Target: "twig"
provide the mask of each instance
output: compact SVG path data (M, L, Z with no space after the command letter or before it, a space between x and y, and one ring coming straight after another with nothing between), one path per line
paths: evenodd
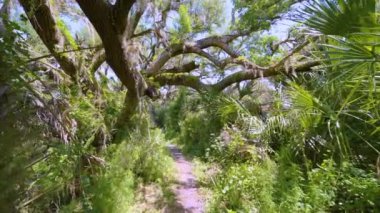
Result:
M54 55L58 55L66 53L74 52L78 52L81 51L95 49L100 48L103 46L101 45L96 45L98 46L91 47L81 48L72 50L68 50L60 52L54 53L53 55L53 53L41 56L27 60L25 63L29 63L31 62L40 60L46 58L53 57Z

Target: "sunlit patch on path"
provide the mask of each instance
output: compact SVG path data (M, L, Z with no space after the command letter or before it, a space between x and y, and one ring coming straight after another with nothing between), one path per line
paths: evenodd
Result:
M173 190L176 196L176 206L178 206L180 210L177 209L177 212L194 213L204 213L204 202L198 193L198 189L195 177L192 172L192 166L191 162L187 161L179 149L174 145L169 145L168 147L171 152L173 157L175 161L176 175L177 185Z

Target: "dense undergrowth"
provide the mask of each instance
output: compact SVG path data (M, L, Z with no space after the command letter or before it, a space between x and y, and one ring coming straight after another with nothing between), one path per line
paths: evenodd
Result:
M99 156L91 145L93 134L88 134L88 129L101 128L97 126L96 116L89 116L97 112L84 97L81 101L75 100L80 106L80 114L76 114L76 120L80 122L78 132L83 132L82 138L87 140L82 141L78 138L77 142L67 145L52 141L45 145L42 135L40 141L35 135L38 129L32 129L30 125L24 123L28 132L23 131L23 134L16 136L24 140L19 142L33 145L44 144L35 151L34 147L22 146L16 149L29 155L25 156L11 156L3 155L4 160L8 158L12 164L2 165L5 171L10 171L10 173L1 173L18 179L14 179L15 183L25 187L25 189L16 190L14 194L15 200L10 200L11 191L6 191L6 198L1 200L7 203L1 208L12 208L16 202L21 204L17 208L22 211L39 212L48 209L55 212L130 212L136 203L136 194L140 185L157 184L160 191L168 191L167 187L171 180L171 159L166 148L166 142L160 130L155 128L138 128L132 133L119 134L119 143L111 146ZM9 131L1 133L6 142L12 143L16 133ZM3 190L15 190L14 185L6 184L1 186ZM163 197L161 201L163 206L170 201L168 197ZM30 155L37 155L32 162L26 159ZM45 152L42 156L37 153L40 149ZM149 121L145 119L145 126ZM19 169L24 173L18 173ZM25 193L22 197L19 193ZM6 149L1 149L6 153Z
M137 188L140 183L145 184L155 183L162 187L168 187L167 183L171 182L171 159L168 154L165 146L166 144L163 139L160 130L156 129L147 133L148 135L144 136L140 133L134 133L126 138L121 144L111 147L105 159L108 163L98 176L95 176L93 183L87 187L88 189L83 191L89 195L90 206L86 207L93 212L129 212L135 209L131 209L136 203L135 197ZM161 202L168 202L168 200L164 200ZM88 202L81 202L86 204Z
M157 192L162 191L168 193L169 184L172 180L172 161L166 148L166 142L160 130L155 128L139 128L134 132L119 136L120 142L111 146L101 155L97 154L89 141L79 142L68 145L50 141L49 146L45 145L40 149L47 149L44 155L37 158L31 162L25 158L29 156L8 156L13 164L3 165L4 170L12 173L1 173L20 179L14 179L15 183L25 187L25 191L17 190L13 192L15 200L10 200L11 191L6 191L6 196L1 202L10 202L1 207L5 210L8 205L10 210L15 202L21 203L17 208L22 211L40 212L47 209L56 212L130 212L137 203L136 196L140 185L154 184L158 186ZM37 137L32 135L37 131L26 125L27 130L34 130L33 134L24 131L19 137L27 144L42 144L42 139L37 142ZM82 121L81 128L85 129L92 128L96 123L95 117L84 116ZM95 113L84 98L79 104L86 106L87 111L82 107L80 113ZM170 194L163 194L159 205L167 205L170 201ZM6 142L11 142L10 137L15 138L14 132L2 132ZM3 190L16 190L9 183L1 186ZM33 155L36 151L32 152L28 150L21 152ZM26 193L23 197L18 193ZM20 169L24 173L17 173ZM25 200L18 200L21 196Z
M0 93L0 142L0 212L130 212L140 202L137 198L139 187L154 184L161 197L161 205L167 205L171 198L168 186L172 179L171 174L172 161L166 148L167 143L160 129L156 128L150 118L147 108L148 103L144 102L138 115L139 119L134 130L119 130L116 142L101 151L94 145L108 143L115 133L114 126L124 104L119 97L124 95L124 91L114 91L118 84L100 75L101 95L89 91L84 95L82 88L74 84L59 84L63 79L53 70L48 71L51 75L45 75L35 71L36 67L24 65L27 46L22 38L24 32L16 23L8 22L9 33L0 40ZM18 45L14 46L15 41Z
M351 137L347 145L354 147L357 155L346 155L341 152L338 139L330 136L327 121L323 121L319 116L324 116L315 112L308 114L299 112L295 109L283 110L281 103L273 103L271 111L252 114L257 110L250 110L247 106L256 108L253 103L260 103L249 97L239 101L231 97L221 96L214 96L202 97L185 90L180 90L177 98L172 101L166 108L159 109L157 118L170 130L166 136L175 139L188 156L201 159L203 170L199 175L201 187L211 190L212 197L208 206L208 212L354 212L360 211L369 212L380 209L380 185L373 166L376 161L376 153L359 153L363 146L367 146L366 142L360 141L360 137L355 138L350 132L341 132L343 137ZM289 94L295 104L300 95L312 95L312 93L296 86L297 91L290 89ZM368 142L378 147L376 136L367 138ZM361 131L367 131L366 135L371 135L374 129L366 129L362 127Z
M310 57L321 59L321 64L312 74L287 74L261 82L267 91L256 89L243 95L238 84L238 91L232 89L218 95L194 93L190 91L180 90L177 98L170 101L168 107L159 108L157 118L168 131L167 137L174 138L183 148L190 157L195 157L201 160L201 172L198 172L201 186L212 191L208 207L208 212L378 212L380 208L380 159L379 126L380 122L379 71L378 50L375 46L379 44L378 26L371 11L375 1L338 1L337 5L331 1L316 1L310 5L306 4L301 13L309 16L305 25L323 36L314 41Z

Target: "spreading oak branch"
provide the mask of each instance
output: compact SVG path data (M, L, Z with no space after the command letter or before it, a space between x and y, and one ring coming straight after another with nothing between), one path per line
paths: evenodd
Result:
M153 76L153 79L161 85L180 85L190 87L198 91L207 90L211 90L215 92L220 92L233 84L248 80L254 80L261 77L268 77L286 73L287 69L285 63L291 57L302 50L314 40L316 39L315 37L308 39L294 48L289 53L276 63L267 67L261 67L252 62L240 57L229 45L233 40L246 34L237 34L232 35L220 36L215 36L203 39L193 42L173 45L165 52L161 53L157 60L152 63L147 72L148 76ZM181 54L188 54L193 53L210 61L218 67L223 69L228 65L242 66L243 70L234 73L226 77L214 84L205 84L197 77L191 75L190 72L198 68L198 66L185 67L183 66L170 69L161 69L172 58ZM311 61L303 62L292 67L294 72L303 72L312 71L312 68L320 65L321 61L315 60L317 61ZM211 47L216 47L221 49L231 57L221 60L220 60L203 50Z
M212 36L194 41L189 40L166 46L157 56L155 49L160 47L159 43L153 44L152 54L145 58L145 65L137 61L135 56L141 54L133 51L135 44L140 45L142 37L149 36L155 36L155 29L136 32L137 27L143 16L148 6L147 1L139 0L118 0L113 4L106 0L75 0L100 37L104 49L99 52L95 52L87 68L93 74L105 60L128 91L125 101L126 107L120 120L124 122L130 119L136 111L141 97L147 94L146 90L151 89L149 83L155 82L162 86L167 85L183 85L199 90L213 90L219 92L231 85L240 81L253 80L260 77L267 77L277 75L286 71L285 66L287 59L307 45L297 47L287 56L274 65L267 67L261 67L247 60L243 59L233 47L233 43L237 38L248 36L260 27L247 31L231 33L230 35ZM65 72L74 78L78 74L79 64L71 54L58 54L65 51L65 44L69 43L68 39L57 25L57 13L47 0L19 0L38 35ZM169 68L167 66L169 61L174 57L191 54L211 62L216 69L225 70L229 66L241 67L241 71L236 72L213 84L204 84L199 77L192 75L192 71L201 68L194 62ZM292 68L297 72L310 71L312 67L319 65L319 62L307 62ZM165 26L168 12L176 8L169 3L162 11L162 21L157 26L162 31ZM226 57L222 59L216 56L210 50L219 49Z

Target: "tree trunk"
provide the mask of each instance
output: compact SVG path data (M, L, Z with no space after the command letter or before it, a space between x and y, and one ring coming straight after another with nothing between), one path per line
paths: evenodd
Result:
M79 5L98 33L102 41L106 57L106 61L115 73L124 86L126 86L128 91L125 100L125 106L115 126L116 130L110 143L117 143L121 141L120 137L134 129L136 122L132 119L138 110L140 100L147 86L143 77L137 68L136 57L139 56L138 49L140 48L135 48L135 44L132 40L131 36L135 30L127 26L131 26L134 24L128 22L128 14L130 9L135 2L133 1L119 1L114 6L105 1L99 0L94 0L90 1L84 0L77 0ZM102 145L95 142L95 146L102 146Z
M136 122L137 117L139 106L140 101L141 101L139 97L134 96L133 93L131 93L127 92L124 104L124 106L121 113L118 118L117 122L115 126L115 132L113 133L113 137L111 143L113 143L117 144L122 142L124 138L128 136L136 127L138 122Z
M103 151L107 147L107 143L116 144L121 143L125 137L127 137L130 133L132 131L136 128L138 122L136 122L138 111L140 100L140 98L135 96L131 93L127 92L124 103L124 106L120 114L114 127L114 131L112 134L111 138L107 138L107 133L102 130L104 129L99 129L95 136L92 146L96 149L98 153Z

